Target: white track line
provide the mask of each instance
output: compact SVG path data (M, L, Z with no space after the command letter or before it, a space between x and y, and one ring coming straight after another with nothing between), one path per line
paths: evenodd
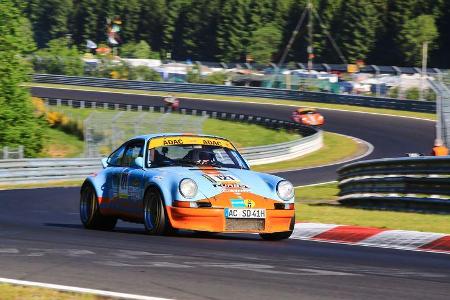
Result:
M327 181L329 182L324 182L312 184L304 185L296 186L293 188L309 187L324 185L329 184L336 183L339 181Z
M108 297L112 297L124 299L143 300L170 300L166 298L153 297L123 293L113 292L101 290L62 285L36 282L20 280L4 278L0 278L0 283L5 283L7 284L18 285L36 287L44 288L62 291L71 292L90 294Z
M141 93L137 92L135 93L114 91L104 90L93 90L88 87L85 89L74 89L66 87L54 87L34 85L26 85L30 87L52 89L56 89L76 91L83 91L94 92L107 93L118 94L131 95L152 96L161 97L167 94L155 94ZM266 102L250 101L241 101L237 99L235 100L216 99L197 97L179 97L181 98L197 100L211 101L226 102L237 102L253 104L278 106L297 107L302 105L287 104ZM343 109L333 108L318 107L314 106L308 106L310 107L325 110L339 111L355 113L367 114L384 116L393 117L406 118L426 121L435 122L437 121L431 119L423 118L408 116L404 116L381 113L371 112L356 111ZM277 99L280 101L296 101L294 100L289 100ZM306 101L298 101L301 102L310 102L305 100ZM344 105L352 106L348 104L340 104ZM233 97L239 97L238 95ZM227 96L225 95L219 95L222 96Z

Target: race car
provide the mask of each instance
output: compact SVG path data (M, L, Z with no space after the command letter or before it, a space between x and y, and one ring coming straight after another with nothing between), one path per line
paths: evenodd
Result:
M323 116L314 109L312 108L299 108L294 111L291 116L292 120L296 122L304 125L315 126L319 126L323 125L325 120Z
M257 233L265 240L280 240L288 238L291 234L295 225L294 188L290 182L277 176L251 171L248 164L230 141L217 136L170 133L138 136L127 141L110 155L102 160L103 170L88 177L81 186L80 201L80 217L84 227L91 229L113 230L118 219L144 224L145 231L150 234L159 235L167 234L180 229L206 232Z

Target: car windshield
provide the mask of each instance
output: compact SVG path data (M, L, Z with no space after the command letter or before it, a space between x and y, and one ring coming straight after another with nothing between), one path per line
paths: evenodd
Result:
M149 149L148 158L148 163L150 167L184 166L206 166L222 168L229 168L248 169L247 165L238 152L232 149L224 147L209 145L187 144L181 145L173 145L161 146Z

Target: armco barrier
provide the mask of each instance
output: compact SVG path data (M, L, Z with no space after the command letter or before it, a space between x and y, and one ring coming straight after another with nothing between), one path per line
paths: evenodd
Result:
M305 137L300 139L284 143L263 146L243 148L239 150L251 165L276 162L298 157L315 151L322 147L323 143L323 137L322 132L316 129L291 122L249 115L228 113L226 112L188 109L183 109L177 113L206 116L214 118L246 122L261 125L272 128L280 128L298 131ZM67 180L74 180L83 178L101 169L100 158L75 158L67 159L35 159L13 160L0 160L0 183L34 183L50 181ZM160 107L123 104L115 104L64 99L47 99L46 100L49 104L68 105L75 107L102 107L106 109L121 109L143 111L156 111L163 112L165 107Z
M288 100L307 101L336 104L341 104L380 108L397 109L402 110L424 112L435 112L436 106L434 102L406 100L401 100L389 98L382 98L354 95L345 95L317 92L307 92L283 89L231 86L219 85L197 84L156 82L125 80L118 80L102 78L66 76L61 75L35 74L32 80L37 83L47 83L112 88L170 92L189 93L211 94L252 97L258 97Z
M440 211L450 211L450 157L424 157L408 158L404 157L363 161L349 164L338 170L338 176L340 192L339 197L339 202L349 205L382 207L394 207L431 210L438 207Z
M0 184L37 183L42 182L66 180L75 180L84 178L89 175L98 171L102 168L101 163L101 158L62 158L60 159L33 159L11 160L0 160ZM252 165L274 162L297 157L309 153L318 149L322 146L322 132L318 132L308 138L285 143L256 147L244 148L240 151L246 159Z

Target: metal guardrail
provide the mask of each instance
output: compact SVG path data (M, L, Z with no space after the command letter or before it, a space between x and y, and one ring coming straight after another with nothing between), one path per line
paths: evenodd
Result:
M382 98L354 95L342 95L319 92L310 92L280 89L218 85L200 84L174 83L108 79L104 78L68 76L43 74L34 74L33 81L37 83L47 83L112 88L171 92L188 93L212 94L233 96L256 97L280 99L285 100L306 101L335 104L342 104L368 107L393 109L422 112L433 112L437 109L434 102L408 100L401 100L389 98Z
M178 113L185 114L207 116L219 119L245 122L262 125L266 127L293 130L297 131L306 137L293 141L271 145L244 148L239 150L250 164L254 165L277 162L301 156L312 152L322 147L323 143L323 137L322 132L316 129L298 124L298 123L280 120L249 115L230 113L217 111L186 109L182 109ZM61 159L35 159L13 160L0 160L0 184L11 183L34 183L65 180L74 180L81 179L101 169L100 158L65 158ZM166 108L158 106L148 106L98 102L83 101L64 99L47 99L46 100L48 104L69 105L74 107L116 109L142 111L164 112Z
M450 157L424 157L408 158L404 157L363 161L346 165L338 170L338 176L340 192L339 197L339 202L348 205L375 207L394 207L399 208L432 210L438 207L440 211L450 211Z
M60 159L33 159L11 160L0 160L0 184L9 184L32 183L82 179L93 173L97 172L102 169L101 162L101 158L62 158ZM297 157L309 153L318 149L323 145L322 132L318 132L313 135L306 138L290 142L265 146L244 148L240 151L250 164L254 165L279 161Z

